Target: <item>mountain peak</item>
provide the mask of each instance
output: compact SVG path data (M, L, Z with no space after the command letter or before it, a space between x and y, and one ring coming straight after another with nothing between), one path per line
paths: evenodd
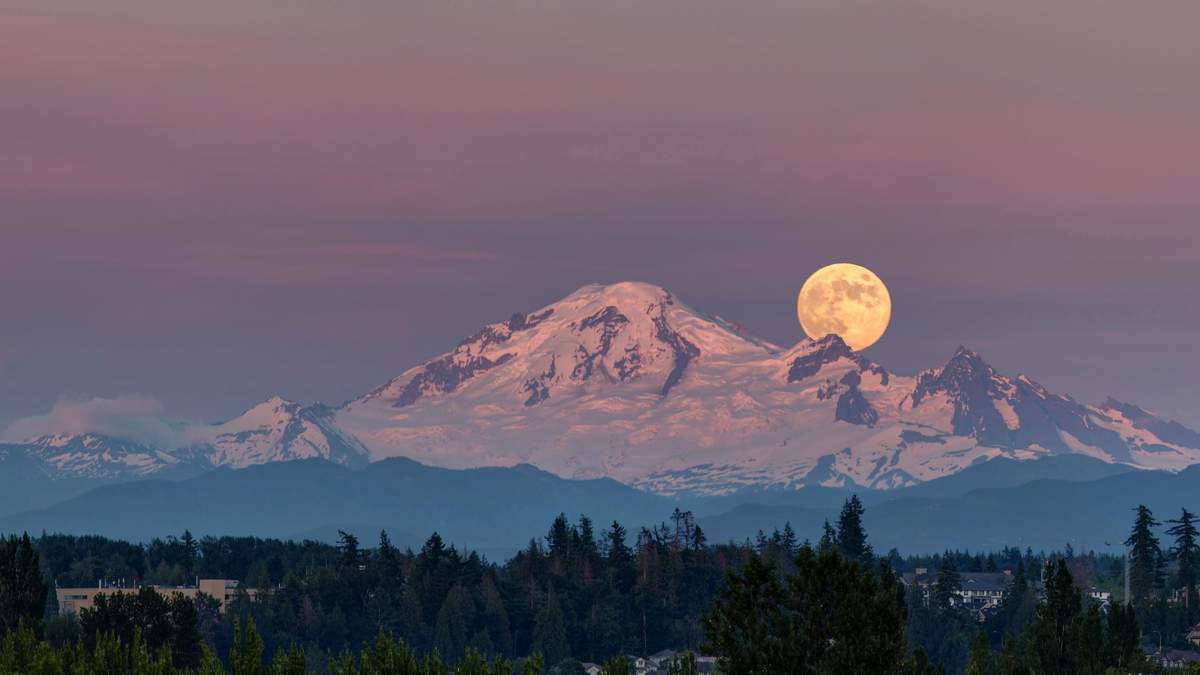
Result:
M914 404L919 404L921 399L937 392L943 392L955 395L968 390L986 391L992 388L997 375L995 369L990 365L976 352L964 346L960 345L942 368L926 371L919 376L917 386L913 394Z
M974 368L983 369L990 369L991 367L982 357L979 353L963 345L959 345L950 358L950 363L957 362L967 364Z
M584 285L566 297L562 302L583 298L600 298L613 303L624 302L654 301L671 296L670 292L664 288L651 283L636 281L623 281L607 284L596 283Z
M230 420L227 424L239 421L245 421L255 425L267 423L273 420L291 416L301 408L300 404L276 394L246 410L237 418Z
M474 396L515 400L524 407L540 406L559 391L580 393L600 385L629 384L625 391L641 392L644 384L657 383L652 389L661 399L684 380L690 365L700 359L747 361L776 354L778 347L746 335L737 325L718 317L702 314L677 301L672 292L651 283L631 281L583 286L558 301L527 314L515 313L507 320L489 324L459 342L453 350L409 370L343 408L360 408L372 401L384 401L392 410L471 389Z

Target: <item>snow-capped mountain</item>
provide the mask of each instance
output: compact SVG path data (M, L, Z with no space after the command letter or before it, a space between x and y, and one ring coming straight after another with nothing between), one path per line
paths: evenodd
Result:
M31 466L49 478L82 478L106 481L148 477L183 476L222 466L237 468L274 461L319 458L350 466L365 464L368 456L366 448L336 426L331 409L323 405L303 406L276 396L253 407L235 419L216 425L178 425L174 441L149 444L96 433L47 435L19 443L0 444L0 466L19 458L25 471Z
M20 458L26 467L50 478L84 478L100 480L127 479L207 469L206 459L189 449L165 450L129 440L93 433L71 435L61 434L41 436L22 443L0 443L0 464Z
M1092 407L1050 392L1027 377L1002 376L971 351L961 347L945 366L912 377L898 376L851 350L836 336L803 341L788 350L754 338L733 323L692 310L663 289L643 283L585 286L558 303L484 327L450 352L411 369L335 412L337 424L369 447L373 459L398 455L449 468L530 463L570 478L609 476L657 492L726 493L745 486L860 485L886 489L946 476L977 462L1000 456L1022 459L1071 452L1143 467L1177 469L1200 461L1200 440L1196 433L1115 401Z
M647 283L584 286L559 302L488 325L446 353L405 371L372 391L337 408L320 405L304 406L275 397L219 425L188 425L170 447L153 447L101 435L49 436L21 444L0 445L0 463L13 453L35 461L49 477L138 477L213 466L241 467L289 459L320 458L351 466L398 455L449 469L528 463L568 478L610 477L658 493L726 494L744 487L836 485L894 488L943 477L990 458L1031 459L1074 452L1138 467L1177 470L1200 461L1200 434L1135 406L1110 399L1095 407L1049 391L1026 376L1003 376L972 351L961 347L944 366L906 377L891 373L831 336L783 348L755 338L734 323L691 309L665 290Z
M366 464L369 452L355 438L338 428L334 421L332 408L321 404L306 406L276 396L250 409L237 418L207 430L202 443L210 448L208 456L214 465L238 468L275 461L321 458L339 464L351 466Z

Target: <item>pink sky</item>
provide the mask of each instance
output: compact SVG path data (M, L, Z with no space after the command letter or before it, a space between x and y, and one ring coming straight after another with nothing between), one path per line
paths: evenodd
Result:
M479 324L556 299L584 283L634 278L666 285L695 306L723 313L778 343L798 339L791 298L809 270L846 258L872 267L892 286L897 322L873 355L899 371L939 364L959 342L973 346L1005 371L1023 371L1090 401L1112 393L1199 425L1200 129L1200 6L1193 1L835 2L408 2L293 3L12 0L0 10L0 420L47 411L59 396L148 394L191 416L224 417L270 393L334 401L357 393L448 347Z

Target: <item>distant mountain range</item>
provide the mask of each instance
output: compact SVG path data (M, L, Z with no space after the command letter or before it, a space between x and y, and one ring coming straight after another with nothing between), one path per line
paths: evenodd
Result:
M433 530L460 547L481 551L493 559L504 559L533 538L542 538L556 514L589 515L601 529L617 519L635 536L638 528L665 521L676 506L694 511L710 542L741 541L790 522L801 538L817 539L824 519L833 520L850 489L821 487L755 490L732 496L679 499L650 494L610 479L568 480L530 466L453 470L428 467L406 459L390 459L354 469L315 459L270 463L239 470L224 468L179 481L153 479L104 486L45 508L0 518L0 533L21 531L99 534L137 541L180 533L248 535L333 541L339 529L354 533L370 544L384 528L398 545L417 548ZM1070 542L1078 549L1118 550L1129 528L1134 505L1144 502L1166 519L1184 506L1200 510L1200 466L1179 472L1141 471L1075 454L1028 461L997 459L928 483L885 491L858 490L867 507L866 524L873 546L882 553L893 547L907 553L938 551L947 548L990 550L1009 545L1051 550Z
M1200 461L1200 433L1113 398L1094 406L1049 391L1027 376L1003 376L970 349L960 348L945 365L910 376L897 375L851 350L835 335L783 348L754 337L733 322L693 310L662 288L640 282L585 286L557 303L487 325L446 353L407 370L364 395L336 407L298 404L275 397L220 425L180 425L174 442L149 442L100 434L50 435L0 446L0 473L42 476L56 484L46 492L56 497L100 484L144 478L189 476L218 467L239 468L287 460L320 458L349 468L392 457L407 457L435 467L462 468L531 464L566 478L610 478L661 495L731 495L747 489L849 486L892 490L948 476L997 457L1019 460L1074 454L1141 468L1178 470Z
M566 480L530 466L452 470L431 467L396 457L353 470L321 459L266 463L239 470L222 468L180 481L152 479L103 486L45 508L0 518L0 533L25 531L97 534L137 541L180 533L184 527L198 534L249 535L333 540L339 528L360 534L366 544L376 540L384 528L398 545L419 546L432 531L439 531L456 544L482 550L513 550L532 537L540 537L558 513L593 515L601 527L614 519L637 524L647 517L665 518L674 507L670 501L608 479Z

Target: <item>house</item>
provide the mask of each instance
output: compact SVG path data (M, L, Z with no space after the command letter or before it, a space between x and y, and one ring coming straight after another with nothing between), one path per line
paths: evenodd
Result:
M110 585L102 580L97 587L79 587L73 588L55 587L60 615L77 615L80 610L93 607L97 596L131 593L135 594L145 587L151 588L164 596L179 595L192 599L202 592L218 601L219 612L224 613L227 604L235 598L239 591L244 591L252 598L258 594L258 589L240 588L238 581L226 579L198 579L196 585L190 586L137 586Z
M679 653L669 649L665 649L647 657L652 661L660 668L665 669L677 658L682 655Z
M1012 581L1011 571L1005 569L1003 572L979 573L965 572L960 574L961 589L956 593L958 605L971 610L982 616L983 612L997 608ZM920 588L928 599L931 587L936 584L936 574L931 574L928 568L917 568L914 572L906 573L901 576L902 583L909 588Z
M957 593L962 599L963 606L978 611L994 608L998 606L1012 581L1011 574L1007 572L999 573L961 573L961 590Z
M1107 608L1111 603L1111 592L1099 588L1094 586L1089 586L1085 592L1088 597L1097 602L1104 608Z
M1198 624L1194 627L1193 627L1186 637L1187 641L1196 646L1200 648L1200 624Z
M1186 651L1174 649L1169 649L1155 654L1153 658L1162 666L1169 669L1180 669L1188 667L1195 664L1200 664L1200 652L1192 651Z
M585 662L581 664L585 673L588 675L598 675L602 672L602 667L598 664L589 662Z

